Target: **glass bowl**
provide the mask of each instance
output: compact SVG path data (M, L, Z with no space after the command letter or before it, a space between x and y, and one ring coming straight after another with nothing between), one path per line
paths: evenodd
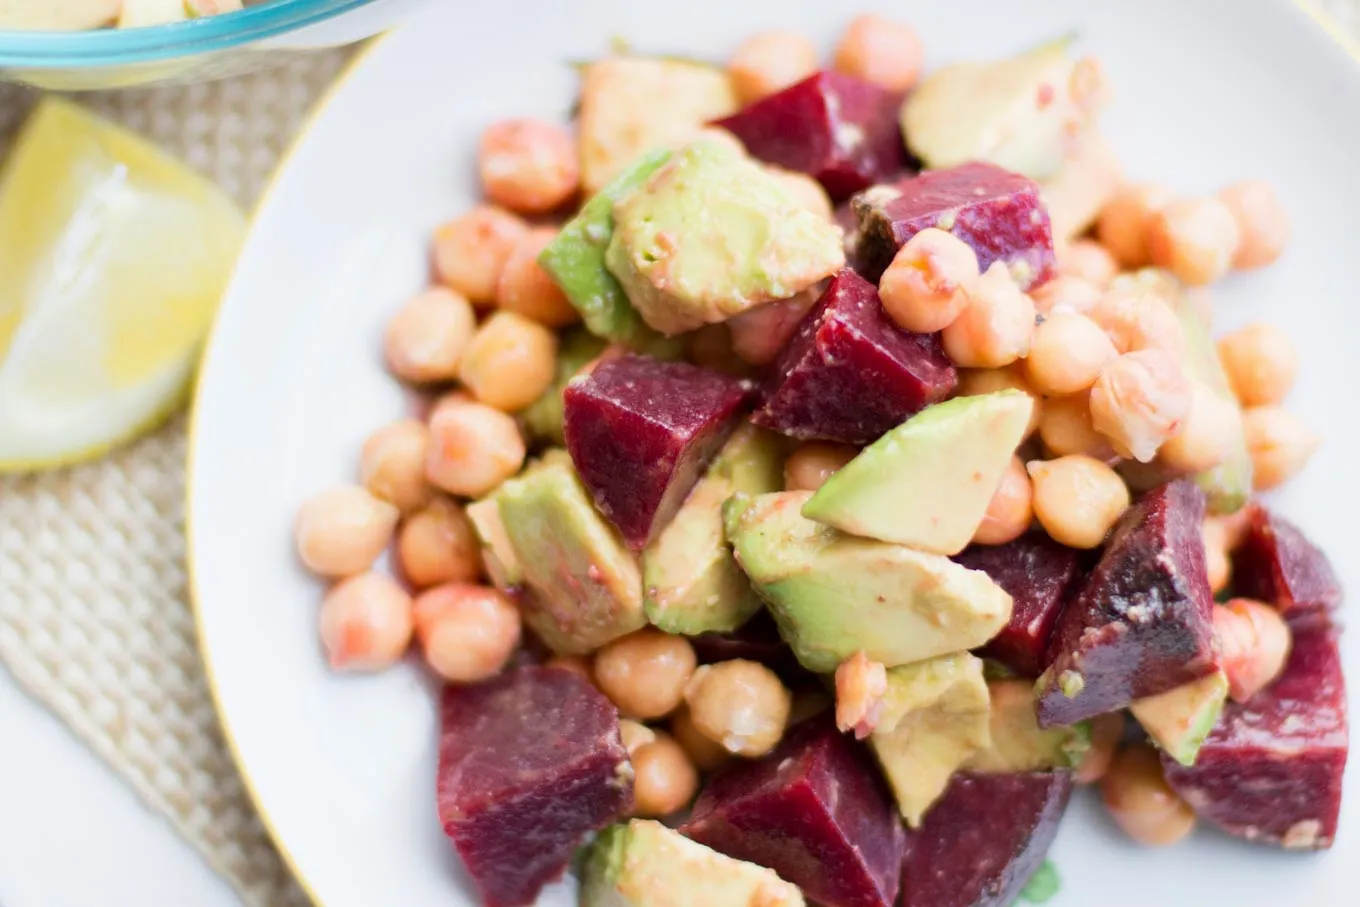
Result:
M0 78L50 90L77 91L127 87L157 83L184 83L218 78L276 64L302 53L362 40L392 25L401 12L424 0L274 0L236 12L148 28L58 32L0 31Z

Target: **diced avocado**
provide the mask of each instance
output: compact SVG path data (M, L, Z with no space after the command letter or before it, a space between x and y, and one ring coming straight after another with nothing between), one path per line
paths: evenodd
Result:
M1075 767L1090 746L1090 728L1085 722L1046 730L1038 728L1034 682L1026 679L991 680L987 683L990 699L990 745L973 756L966 766L967 770L989 773L1015 773Z
M558 445L564 444L563 425L564 404L562 395L567 383L583 367L602 353L607 345L606 341L586 331L577 329L566 334L560 342L553 384L537 400L519 413L519 421L530 438Z
M840 269L845 261L841 230L834 223L809 211L788 184L728 145L701 140L676 152L644 182L614 205L615 228L605 255L606 266L627 292L629 300L648 325L668 336L730 318L757 305L790 298Z
M728 857L690 839L654 820L635 820L608 828L599 834L588 853L583 874L580 901L581 907L802 907L805 902L798 888L782 879L770 869Z
M1038 180L1045 180L1059 172L1071 137L1084 129L1095 116L1093 99L1085 95L1078 99L1073 89L1074 62L1069 55L1072 35L1048 42L1014 57L994 61L964 62L942 67L921 81L902 107L901 124L907 147L931 169L943 169L979 159Z
M951 775L990 743L988 686L984 680L981 660L964 651L890 669L881 719L868 741L884 770L903 817L912 827L919 827L924 814L948 786Z
M1200 748L1215 725L1226 701L1229 687L1226 675L1220 670L1159 695L1134 701L1129 708L1135 718L1157 745L1180 764L1189 766L1194 764Z
M739 563L762 596L800 663L813 672L828 673L861 649L869 659L891 667L977 647L991 638L1009 621L1012 598L983 572L966 569L945 557L900 545L853 537L803 517L800 512L810 496L808 492L780 492L729 505L733 531L728 534Z
M523 581L535 595L524 599L524 620L553 651L564 654L585 654L646 625L638 563L611 526L597 513L564 451L553 451L521 475L502 484L494 496L506 536L520 566Z
M725 72L720 68L684 60L621 55L595 61L583 68L578 129L583 188L592 194L613 180L641 154L689 140L706 124L735 112L739 104Z
M855 535L907 545L925 551L951 555L962 551L973 537L1015 451L1024 436L1033 410L1033 398L1020 390L1008 389L996 393L957 398L930 406L878 439L832 476L807 503L802 515Z
M724 531L723 505L734 493L761 494L779 489L783 485L782 464L783 444L779 436L747 423L732 434L671 522L642 554L644 603L649 622L669 633L689 635L736 630L760 608L760 600L734 559Z
M496 587L502 591L511 591L523 581L523 573L500 517L498 502L493 491L491 496L466 506L465 512L473 526L481 547L481 556L486 573Z

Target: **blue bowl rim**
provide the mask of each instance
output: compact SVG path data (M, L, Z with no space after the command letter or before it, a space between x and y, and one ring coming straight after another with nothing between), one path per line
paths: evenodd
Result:
M16 69L46 69L112 66L176 58L229 49L303 28L368 4L374 0L276 0L235 12L152 27L133 29L104 29L78 32L0 31L0 67Z

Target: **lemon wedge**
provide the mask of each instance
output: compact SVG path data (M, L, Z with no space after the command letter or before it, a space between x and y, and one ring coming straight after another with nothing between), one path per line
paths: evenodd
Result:
M48 97L33 112L0 174L0 472L27 470L65 464L96 456L161 421L182 402L192 378L200 347L245 236L246 220L237 207L209 181L139 138L69 102Z

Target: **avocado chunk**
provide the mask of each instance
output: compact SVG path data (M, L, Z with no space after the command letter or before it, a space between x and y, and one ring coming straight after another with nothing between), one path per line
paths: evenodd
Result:
M479 541L484 569L494 585L503 592L511 593L523 582L523 572L500 517L499 504L493 491L491 496L470 504L464 509Z
M804 900L797 887L781 879L773 870L728 857L690 839L654 820L635 820L603 830L589 850L583 876L580 904L584 907L802 907Z
M993 61L969 61L942 67L923 79L908 97L901 111L901 126L908 148L931 169L942 169L972 161L985 161L1036 179L1047 179L1059 172L1072 138L1092 124L1099 106L1084 79L1073 77L1077 66L1068 53L1074 38L1066 35L1010 58Z
M1024 437L1033 409L1033 398L1019 390L1009 389L989 394L957 398L929 407L881 437L828 479L806 504L802 515L855 535L902 544L925 551L951 555L962 552L974 535L1016 449Z
M723 503L735 493L762 494L782 488L783 439L748 423L736 429L670 523L642 553L644 605L650 623L669 633L687 635L735 631L760 609L761 601L735 560L726 537L722 515Z
M1020 679L990 680L987 684L990 701L990 745L976 753L965 766L966 770L989 773L1004 773L1073 768L1077 766L1090 746L1090 730L1086 723L1043 730L1038 725L1034 683Z
M1182 765L1193 765L1200 749L1221 713L1227 699L1229 686L1225 673L1220 670L1199 679L1158 695L1134 701L1130 706L1131 713L1158 747Z
M764 600L801 665L816 673L829 673L861 649L869 659L892 667L976 647L987 641L1009 621L1012 599L985 574L959 566L947 558L901 545L853 537L803 517L800 512L811 495L807 492L782 492L759 496L741 504L728 533L738 560Z
M559 446L565 443L563 431L564 406L563 393L567 384L583 367L603 353L607 345L605 340L586 331L577 329L569 332L560 341L553 383L539 398L518 414L519 421L526 434L534 440Z
M670 336L724 320L756 306L792 297L838 270L846 262L840 228L806 208L784 181L732 148L712 142L698 142L676 152L639 187L622 197L614 206L615 228L605 255L605 263L647 325Z
M891 669L880 719L868 742L883 768L904 819L918 829L926 812L946 789L953 774L990 745L989 694L981 660L965 651Z
M586 490L561 451L555 451L517 477L506 482L495 493L499 516L526 586L535 594L520 601L525 622L553 651L562 654L586 654L647 624L642 604L640 570L634 557L611 527L593 508Z

